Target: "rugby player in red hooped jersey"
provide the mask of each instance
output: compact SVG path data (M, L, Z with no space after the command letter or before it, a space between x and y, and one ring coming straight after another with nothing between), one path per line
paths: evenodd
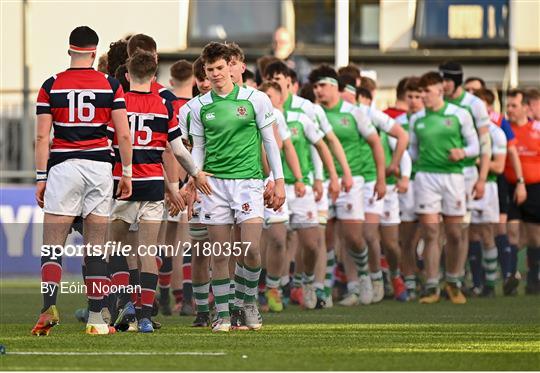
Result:
M116 194L120 200L131 196L132 151L123 90L117 80L93 69L98 39L96 32L87 26L79 26L71 32L69 39L70 68L46 80L39 92L37 102L37 133L35 146L36 160L36 198L38 205L44 209L43 244L63 246L75 217L80 216L84 219L84 243L96 247L103 247L106 240L106 230L113 191L110 157L110 149L107 136L107 126L112 122L115 126L118 140L120 168ZM89 315L86 328L87 334L108 334L114 332L102 318L103 285L107 283L107 262L100 256L85 253L87 295L89 303ZM32 330L33 335L48 335L51 328L60 322L56 306L56 300L62 272L62 259L52 253L42 253L41 268L42 285L47 285L46 291L42 291L44 304L38 321ZM49 144L51 126L55 129L51 148Z
M406 101L406 92L405 87L409 77L403 77L398 83L396 90L396 102L394 107L389 107L383 112L394 119L408 111L408 105Z
M180 127L170 102L151 92L150 85L157 69L157 63L152 53L138 51L128 59L127 65L130 90L125 96L127 112L131 131L133 148L133 195L126 200L113 200L109 236L110 240L119 242L125 237L131 224L139 223L139 248L147 248L158 243L159 228L164 214L164 177L162 165L162 154L166 147L170 146L174 155L183 168L194 178L195 184L203 193L210 194L211 190L207 182L206 175L195 166L190 154L182 143ZM140 278L142 310L138 323L138 331L145 333L154 331L151 320L151 316L158 278L158 270L154 252L136 251L140 264ZM126 272L128 268L125 256L114 255L109 259L113 273ZM130 316L136 312L129 300L126 304L119 304L121 311L119 317ZM115 181L120 179L121 165L116 163L112 173ZM125 275L124 282L116 284L127 286L130 280ZM117 147L116 135L113 140L113 148Z
M524 184L527 192L527 197L524 203L520 205L511 200L508 216L508 232L513 255L512 262L512 275L514 279L512 289L503 289L509 294L515 291L518 284L515 274L517 270L517 256L520 228L518 223L524 223L527 240L527 256L529 269L527 277L526 293L539 295L540 291L539 271L540 261L540 137L540 125L528 117L530 98L525 91L517 89L507 92L507 115L517 140L517 147L523 171L523 178L517 177L512 167L507 162L504 174L510 185L510 193L518 186Z

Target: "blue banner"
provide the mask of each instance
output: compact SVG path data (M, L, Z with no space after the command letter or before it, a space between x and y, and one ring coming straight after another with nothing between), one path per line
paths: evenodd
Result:
M17 275L34 275L39 276L41 264L40 257L43 229L43 211L37 204L35 200L35 188L31 186L0 187L0 276ZM81 267L82 257L63 258L63 271L77 274L81 273ZM82 244L82 237L77 233L72 233L68 238L67 243Z

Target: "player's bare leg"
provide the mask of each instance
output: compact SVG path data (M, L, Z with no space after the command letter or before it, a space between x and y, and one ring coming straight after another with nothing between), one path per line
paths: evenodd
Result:
M438 302L440 298L439 279L439 268L441 256L441 252L439 242L440 227L438 214L419 214L421 236L424 241L424 250L423 255L425 263L426 281L426 293L421 296L420 303L430 304Z
M104 320L102 316L103 299L104 295L102 285L108 282L107 274L108 272L106 259L101 256L87 255L85 257L86 275L85 282L87 290L89 314L86 330L86 334L110 334L115 332L114 328L109 326ZM108 228L108 217L89 214L83 221L83 241L93 247L105 247Z
M368 258L369 264L370 276L373 288L373 296L372 303L380 302L384 296L384 285L380 263L381 257L381 247L379 231L380 217L378 214L369 213L365 213L365 223L363 227L364 238L368 248L369 253Z
M42 291L43 297L43 306L41 310L41 314L38 321L32 330L32 334L37 335L49 335L50 329L59 323L59 316L56 307L56 300L61 279L62 273L62 259L60 255L55 257L51 256L41 256L41 279L42 287L46 285L46 291ZM45 213L43 227L43 245L57 245L64 246L73 221L75 217L71 216L62 216Z
M406 301L408 298L407 291L400 272L401 256L401 250L399 242L399 227L398 223L393 225L387 225L381 226L381 244L385 251L387 260L389 265L390 275L394 292L394 299L401 301Z
M158 271L156 259L152 252L140 252L145 255L139 255L140 267L141 302L142 303L141 314L141 318L138 322L138 326L139 332L153 332L154 330L151 321L152 312L158 280ZM151 245L157 245L160 226L161 221L141 220L139 224L139 245L143 248L147 248Z
M275 224L270 224L268 228L264 230L263 235L265 238L266 248L264 254L267 274L266 279L266 297L268 300L268 306L271 311L276 312L280 312L284 309L279 290L283 269L285 267L287 250L286 251L287 231L287 226L283 223L273 223Z
M421 236L418 227L418 222L411 222L407 221L405 222L401 222L399 229L401 253L401 266L405 281L410 300L416 299L416 273L417 269L416 260L416 249Z
M463 304L467 302L461 291L461 272L464 264L461 262L465 248L462 243L462 233L463 233L461 216L443 216L446 238L445 252L446 274L446 282L447 284L445 288L452 302L456 304Z
M208 228L209 239L213 246L220 246L221 249L217 249L215 253L212 253L211 259L212 277L212 287L215 299L217 318L220 322L220 328L212 330L218 332L228 332L231 327L231 321L229 307L229 293L230 285L229 262L230 256L225 255L222 249L227 243L230 243L231 231L232 225L226 224L224 225L209 225Z

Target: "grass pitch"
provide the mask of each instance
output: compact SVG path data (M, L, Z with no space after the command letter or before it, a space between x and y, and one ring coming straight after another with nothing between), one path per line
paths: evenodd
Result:
M538 370L540 366L540 298L532 296L500 297L493 299L471 299L466 305L456 306L445 300L435 305L421 305L417 303L398 304L394 301L384 301L380 304L347 308L336 306L332 309L317 311L303 311L291 306L281 314L264 314L263 330L256 332L232 332L227 335L213 335L208 328L203 330L189 327L192 318L175 316L155 318L163 323L163 328L152 334L123 333L107 336L89 336L84 334L84 325L75 320L74 311L85 304L84 296L59 294L60 325L54 328L49 337L36 337L29 334L37 318L41 302L37 280L4 280L0 287L0 343L6 347L6 355L0 355L0 370L288 370Z

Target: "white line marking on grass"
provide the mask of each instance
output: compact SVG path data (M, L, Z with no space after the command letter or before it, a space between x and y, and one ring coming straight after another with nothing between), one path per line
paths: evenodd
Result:
M158 355L175 356L225 356L226 352L208 352L188 351L174 352L176 351L168 352L142 352L138 351L128 352L119 352L115 351L109 352L100 352L70 351L60 352L62 351L14 351L12 352L7 352L6 355L49 355L53 356L58 355L83 356L106 356L127 355L150 356Z

